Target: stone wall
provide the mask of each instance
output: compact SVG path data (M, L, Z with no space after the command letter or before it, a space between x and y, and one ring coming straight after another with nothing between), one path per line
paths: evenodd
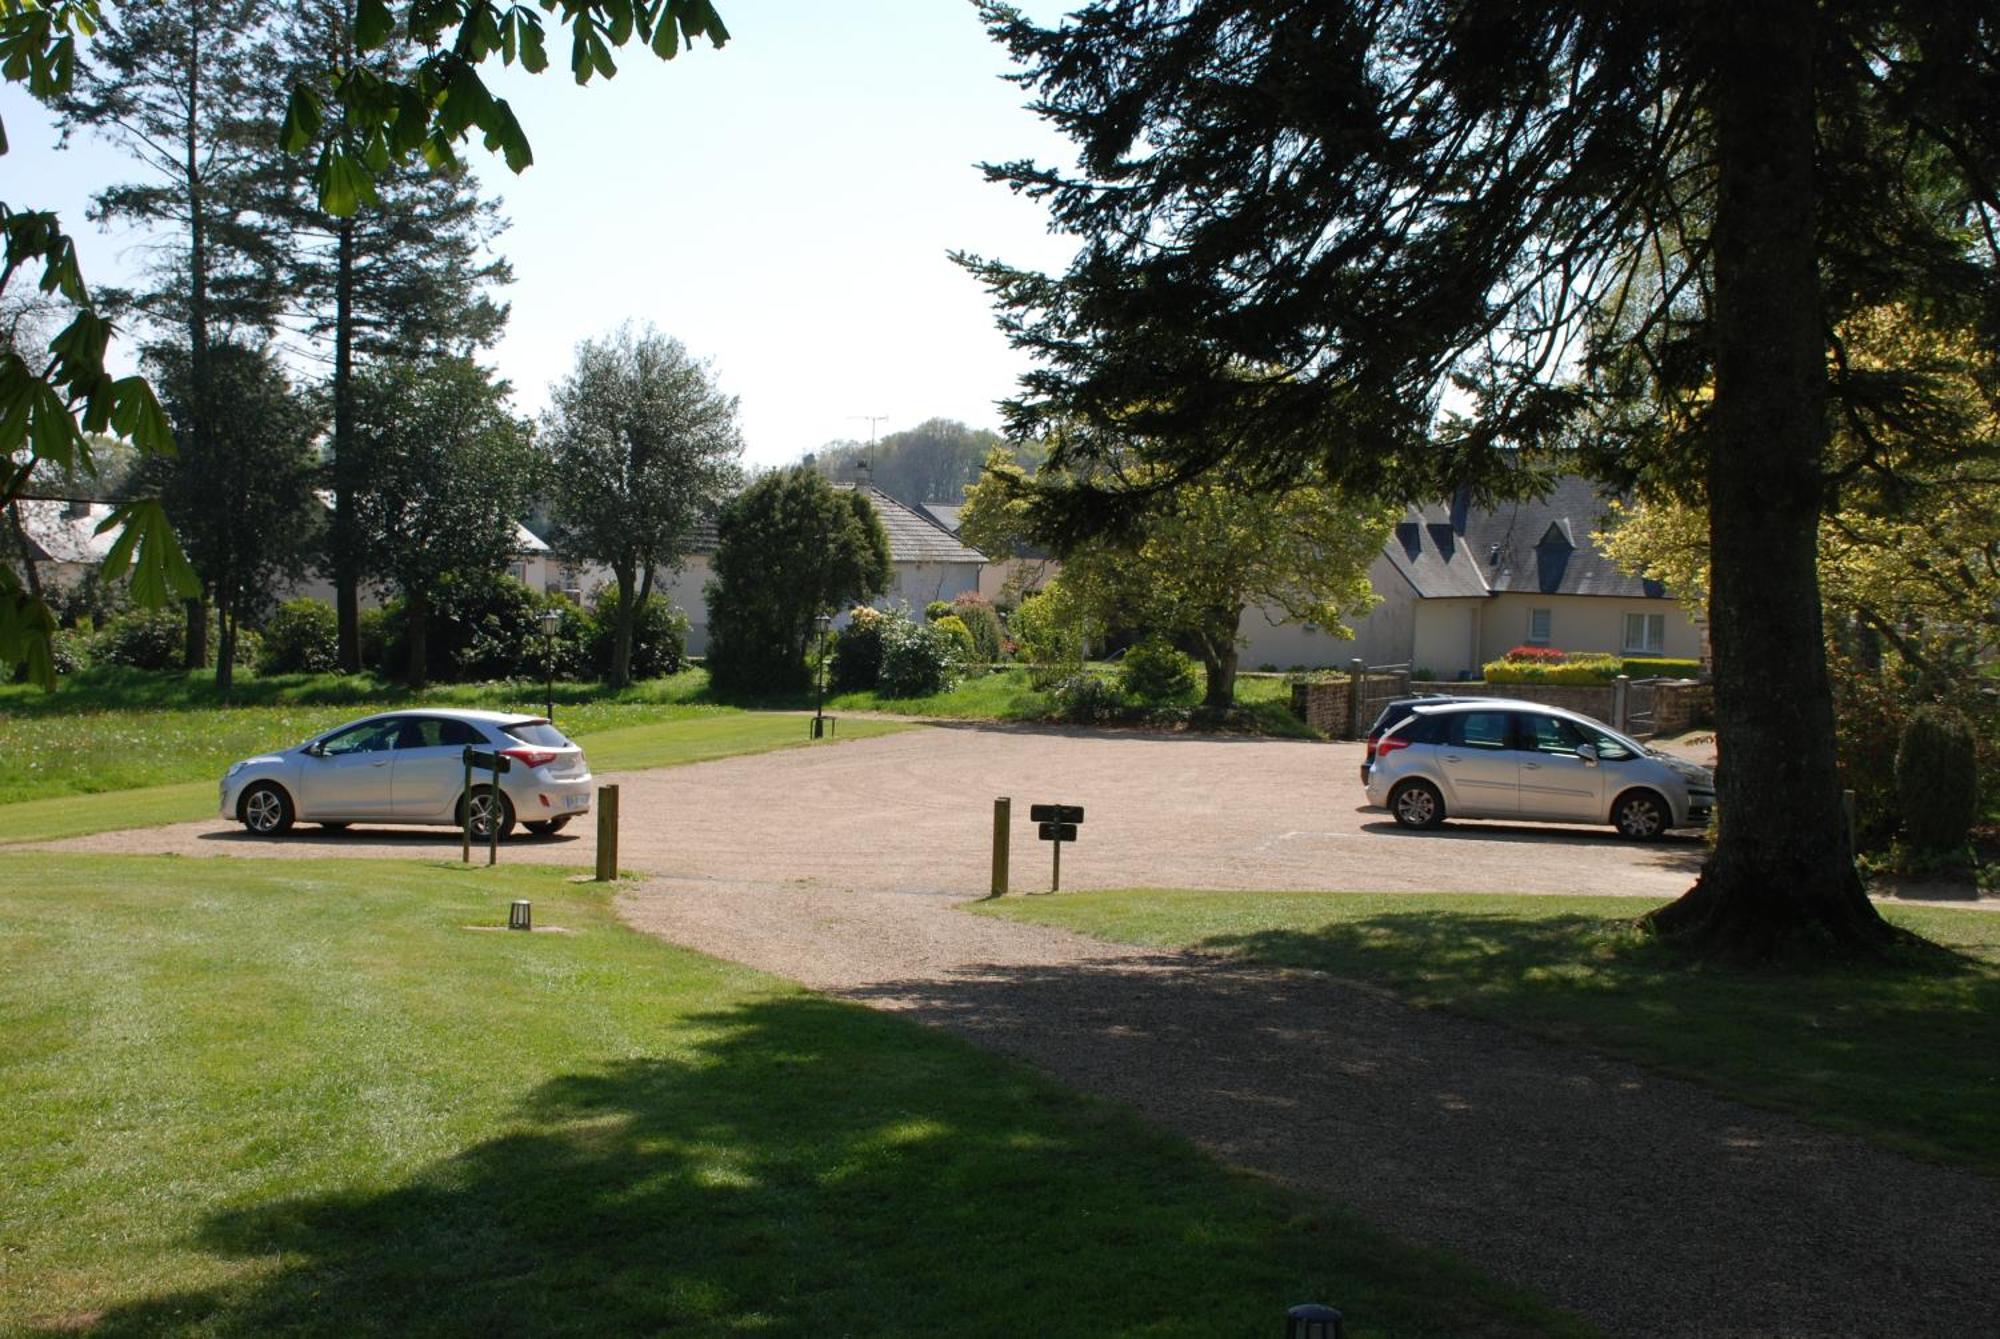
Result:
M1347 737L1351 728L1351 687L1349 678L1325 681L1293 683L1291 693L1291 713L1312 728L1331 738Z
M1655 690L1653 734L1670 737L1677 736L1697 727L1713 725L1713 688L1711 684L1693 682L1661 683Z

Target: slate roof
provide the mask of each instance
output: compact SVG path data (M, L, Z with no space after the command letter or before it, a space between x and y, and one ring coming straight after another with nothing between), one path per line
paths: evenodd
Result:
M873 506L888 535L892 562L947 564L961 563L982 564L988 561L984 554L965 545L939 521L900 502L873 486L835 483L833 487L844 490L858 488Z
M1610 511L1608 495L1582 476L1564 476L1545 498L1503 503L1489 509L1472 508L1463 501L1410 508L1385 547L1385 555L1422 598L1443 598L1515 593L1661 599L1668 597L1664 585L1625 574L1592 541L1592 532L1602 527Z
M100 503L72 505L62 501L21 500L17 503L23 532L38 551L38 560L59 563L100 564L117 538L115 533L95 534L96 527L112 514L113 507Z

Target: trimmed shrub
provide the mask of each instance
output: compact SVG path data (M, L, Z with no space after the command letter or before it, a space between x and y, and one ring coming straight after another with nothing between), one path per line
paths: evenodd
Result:
M257 666L258 673L268 675L295 673L324 673L337 669L338 635L337 616L333 606L323 601L307 597L286 601L272 615L264 626Z
M1566 652L1553 647L1523 644L1512 648L1503 655L1502 660L1523 664L1555 664L1566 660Z
M975 660L988 663L997 662L1003 658L1004 633L998 613L991 602L976 592L963 592L953 600L953 611L967 627L973 639Z
M172 670L180 667L186 640L187 617L182 608L176 607L160 609L134 609L112 618L95 637L91 650L92 658L98 664L118 665L144 670Z
M1608 654L1581 654L1569 656L1556 663L1524 663L1506 659L1488 663L1482 667L1485 680L1492 683L1534 683L1556 685L1594 685L1608 683L1621 672L1621 660Z
M1081 672L1085 645L1083 620L1059 579L1043 590L1026 596L1011 616L1009 628L1021 658L1029 663L1031 687L1047 690Z
M1950 707L1926 705L1913 711L1903 729L1893 765L1904 835L1909 844L1926 851L1956 850L1964 845L1977 812L1978 782L1975 736L1966 715Z
M968 626L955 614L948 613L931 621L931 625L952 638L958 647L958 659L961 670L978 656L974 638Z
M1127 651L1120 665L1120 682L1125 695L1139 702L1154 705L1186 701L1194 695L1197 687L1197 671L1193 659L1177 650L1163 638L1155 636L1141 641Z
M1622 662L1624 673L1634 678L1665 678L1690 679L1699 677L1701 670L1700 660L1676 659L1660 657L1625 657Z
M877 682L878 692L889 698L912 698L948 692L956 685L961 673L961 642L937 623L916 623L900 618L889 618L883 631L881 664Z
M943 600L932 600L925 607L925 622L935 622L955 612L953 603Z
M834 645L834 658L831 674L832 686L836 692L871 691L877 686L883 658L885 626L892 617L870 607L860 607L851 611L849 623L837 633Z

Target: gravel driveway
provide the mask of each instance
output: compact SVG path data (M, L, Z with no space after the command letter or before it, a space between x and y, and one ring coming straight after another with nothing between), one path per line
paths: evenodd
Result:
M1014 797L1014 889L1046 888L1048 847L1034 840L1026 806L1053 800L1087 807L1082 841L1065 851L1064 887L1430 890L1675 895L1691 881L1703 847L1692 837L1639 846L1595 830L1478 823L1413 835L1359 806L1358 745L947 726L821 749L787 751L622 777L622 864L647 876L620 896L626 919L665 938L934 1024L1035 1064L1075 1087L1123 1101L1223 1157L1360 1212L1395 1233L1452 1249L1489 1272L1537 1290L1616 1334L1702 1336L1992 1333L2000 1196L1987 1179L1922 1164L1635 1069L1486 1025L1411 1010L1378 992L1319 976L1111 946L1052 930L964 914L955 903L986 890L993 797ZM376 829L260 842L213 821L65 841L61 849L273 856L455 856L450 834ZM588 865L592 834L509 842L501 858Z

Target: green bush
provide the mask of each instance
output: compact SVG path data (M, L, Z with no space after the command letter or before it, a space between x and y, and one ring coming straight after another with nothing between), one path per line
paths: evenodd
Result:
M1622 663L1624 673L1634 678L1674 678L1679 679L1698 678L1701 672L1700 660L1677 659L1658 657L1625 657Z
M851 611L849 623L838 632L835 639L831 680L835 692L862 692L875 690L879 679L884 649L884 631L891 616L869 607L860 607Z
M921 697L948 692L957 684L962 672L961 643L938 624L913 622L895 617L887 619L882 635L882 657L877 683L878 693L887 698Z
M322 673L337 669L338 629L336 612L330 604L313 598L299 598L282 603L264 625L257 667L259 674Z
M1483 677L1489 683L1524 683L1558 685L1593 685L1609 683L1622 672L1620 659L1607 654L1579 654L1568 656L1559 663L1521 663L1506 658L1483 665Z
M380 666L385 662L390 630L387 610L378 606L359 610L357 616L358 662L364 666Z
M181 667L186 639L187 617L182 608L133 609L112 618L95 637L90 651L93 663L124 666L144 670L169 670Z
M73 674L89 668L92 662L91 653L92 637L88 632L70 628L58 628L51 637L51 652L54 669L58 675Z
M1965 844L1978 807L1978 778L1975 735L1966 715L1950 707L1925 705L1912 712L1902 732L1895 759L1895 779L1905 839L1914 847L1929 851L1956 850Z
M1127 651L1121 663L1120 680L1125 695L1139 702L1152 705L1182 702L1191 699L1197 689L1197 670L1194 661L1162 638L1155 636L1141 641Z
M927 603L925 607L925 622L935 622L954 613L955 609L951 602L943 600L934 600Z
M1124 703L1117 687L1086 671L1078 671L1056 681L1047 689L1058 716L1067 721L1085 724L1108 720L1122 714Z
M1036 689L1049 689L1082 671L1085 642L1085 622L1059 578L1041 591L1026 596L1014 612L1008 626L1022 659L1030 664L1030 683Z
M948 613L931 621L931 625L951 637L957 645L960 670L978 658L975 640L971 631L964 621L955 614Z
M478 681L540 676L543 672L543 634L540 619L542 600L522 582L497 573L444 582L433 594L426 641L427 677L433 681ZM401 677L408 672L407 603L400 596L384 605L381 669L390 676Z
M678 674L684 663L689 620L685 612L655 593L640 603L635 613L629 675L633 682ZM577 618L573 633L568 618L557 625L557 665L576 658L564 638L575 635L583 639L589 669L598 679L608 678L615 647L616 588L606 586L598 591L588 619ZM575 609L566 599L562 604Z
M973 639L975 660L987 663L999 662L1003 657L1004 632L998 613L991 601L978 593L969 591L960 594L953 600L953 611L967 627Z

